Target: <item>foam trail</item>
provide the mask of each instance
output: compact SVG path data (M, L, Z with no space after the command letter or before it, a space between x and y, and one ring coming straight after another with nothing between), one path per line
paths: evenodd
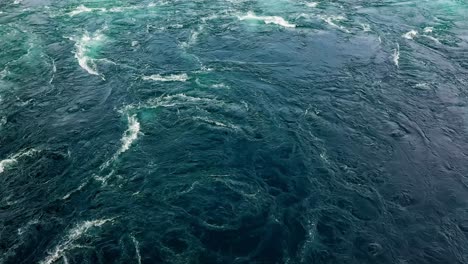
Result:
M44 260L39 263L42 264L52 264L56 262L61 259L65 259L65 252L70 249L77 246L73 244L91 229L93 228L100 227L108 222L112 221L112 219L102 219L100 220L85 221L77 225L68 232L65 238L62 242L58 244L55 248Z
M274 24L289 28L294 28L297 26L294 24L292 24L287 21L283 18L278 16L257 16L252 12L249 11L246 16L238 16L239 20L257 20L262 21L266 24Z
M405 39L410 39L410 40L417 36L418 32L416 30L412 30L402 35L402 37L407 38Z
M17 163L19 158L21 158L25 156L31 156L38 151L34 149L30 149L30 150L24 152L20 152L6 159L0 161L0 173L3 173L6 167L9 167Z
M149 76L143 76L142 79L148 81L148 80L166 82L174 82L178 81L183 82L187 81L189 78L187 74L183 73L184 74L173 74L165 76L164 76L157 74Z
M132 237L133 244L134 243L137 259L137 263L140 264L141 264L141 256L139 247L139 243L134 236L130 236Z
M396 66L399 67L400 50L400 49L399 45L397 42L397 47L394 51L393 57L393 61Z

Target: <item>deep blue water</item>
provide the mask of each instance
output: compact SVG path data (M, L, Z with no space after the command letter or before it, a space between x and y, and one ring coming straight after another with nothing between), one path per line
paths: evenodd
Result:
M464 0L403 1L353 0L322 1L284 0L144 0L140 1L0 0L0 263L184 263L391 264L468 264L468 3Z

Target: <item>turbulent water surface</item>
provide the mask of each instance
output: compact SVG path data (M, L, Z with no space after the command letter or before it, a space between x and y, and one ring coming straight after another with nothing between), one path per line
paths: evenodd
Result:
M282 0L124 0L0 0L0 263L342 263L443 264L468 263L468 3L464 0L342 0L330 1Z

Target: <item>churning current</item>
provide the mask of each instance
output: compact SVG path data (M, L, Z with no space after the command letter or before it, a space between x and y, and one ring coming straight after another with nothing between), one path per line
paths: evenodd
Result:
M0 0L0 264L144 263L199 264L468 264L468 1L462 0L191 0Z

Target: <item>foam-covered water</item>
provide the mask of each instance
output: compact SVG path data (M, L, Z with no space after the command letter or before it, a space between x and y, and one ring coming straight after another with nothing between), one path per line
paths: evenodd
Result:
M468 25L466 0L406 1L211 0L201 1L175 0L105 1L9 0L0 2L0 263L137 263L245 263L468 264L468 95Z

